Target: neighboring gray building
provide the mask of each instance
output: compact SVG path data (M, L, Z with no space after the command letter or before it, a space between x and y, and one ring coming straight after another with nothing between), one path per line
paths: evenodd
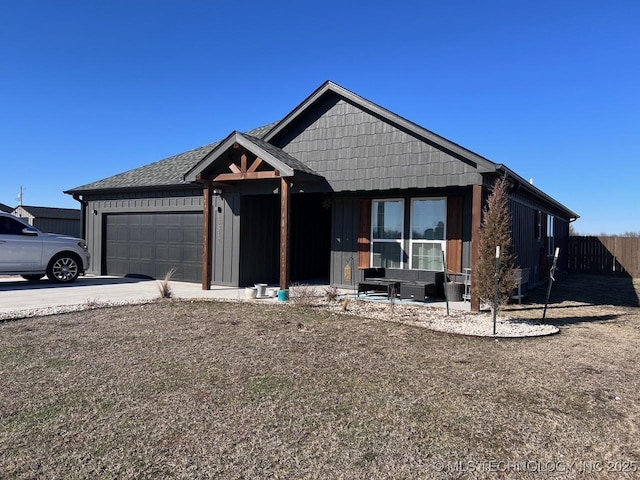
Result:
M81 211L78 209L58 208L50 207L28 206L23 205L13 209L11 213L15 216L27 219L29 223L43 232L61 234L76 237L80 237L81 231Z
M285 287L292 281L319 279L344 287L357 283L362 269L372 265L440 271L443 251L450 270L472 269L478 258L478 239L482 208L495 177L506 174L513 188L510 194L515 250L520 266L530 268L532 282L540 279L551 247L567 245L569 224L577 215L505 167L474 153L331 82L326 82L279 122L245 133L234 131L224 140L64 192L81 201L85 234L93 257L91 273L120 275L134 273L160 277L175 267L177 279L202 282L205 289L212 283L233 286L249 285L255 282L278 282Z
M11 213L14 210L13 207L10 207L2 203L0 203L0 211L7 213Z

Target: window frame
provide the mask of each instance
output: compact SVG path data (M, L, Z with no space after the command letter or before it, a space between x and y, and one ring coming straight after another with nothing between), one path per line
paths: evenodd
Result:
M423 270L425 269L415 268L413 264L413 252L415 244L440 244L442 251L446 258L447 234L447 215L448 209L447 196L442 197L412 197L410 200L411 206L409 232L409 269L416 270ZM443 235L443 240L413 239L414 213L415 215L414 206L416 201L444 201L443 224L444 222Z
M547 253L551 256L554 252L555 246L555 216L548 213L547 218Z
M371 200L371 217L370 240L371 244L370 249L370 266L376 268L382 268L382 265L376 267L374 260L374 245L377 243L396 243L400 246L399 264L398 268L403 269L405 264L403 257L405 234L405 198L377 198ZM381 202L401 202L401 218L400 239L383 239L375 238L375 221L376 211L375 204Z

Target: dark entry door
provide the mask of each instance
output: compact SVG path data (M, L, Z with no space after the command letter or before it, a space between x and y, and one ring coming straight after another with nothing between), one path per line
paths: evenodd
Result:
M187 281L200 282L202 278L203 230L203 222L202 213L195 212L177 213L112 214L106 215L104 228L105 234L103 273L110 275L144 275L154 278L163 278L168 271L175 269L172 279Z

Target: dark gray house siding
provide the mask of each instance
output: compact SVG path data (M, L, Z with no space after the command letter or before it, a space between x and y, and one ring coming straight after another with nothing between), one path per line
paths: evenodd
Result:
M558 269L566 272L570 220L563 211L548 203L532 197L526 193L519 191L516 185L515 191L510 192L509 207L512 219L512 230L513 252L516 257L516 265L529 269L531 284L535 284L545 279L556 247L560 248L560 255L558 261ZM550 233L548 226L549 219L552 219L553 227Z
M529 281L532 286L546 279L551 262L555 247L560 247L560 254L557 266L560 271L567 271L567 260L566 253L568 248L569 232L569 226L578 216L516 174L505 167L501 165L495 174L484 176L484 204L491 190L494 180L500 175L507 173L510 185L509 198L509 209L511 216L513 250L516 266L529 269ZM551 217L553 221L553 241L549 242L547 223Z
M530 273L531 279L536 278L537 273L533 267L537 262L539 254L539 246L535 238L535 210L529 206L522 204L511 198L509 201L509 208L512 218L512 232L513 252L515 256L515 262L517 266L530 267L532 271Z
M240 232L241 210L241 196L237 194L225 194L224 198L217 196L213 196L212 215L212 246L213 250L212 263L212 282L219 285L236 286L240 285L240 247L241 241Z
M313 108L299 121L303 123L279 134L271 141L291 155L299 159L320 175L324 176L334 192L353 191L362 191L422 188L437 188L478 184L483 180L476 165L468 161L463 161L428 143L422 138L361 108L333 95Z
M358 246L357 242L359 231L359 207L360 197L338 195L333 198L332 208L331 268L330 281L332 285L348 288L356 285L360 278L360 272L358 268ZM345 278L345 270L348 266L351 271L351 278Z

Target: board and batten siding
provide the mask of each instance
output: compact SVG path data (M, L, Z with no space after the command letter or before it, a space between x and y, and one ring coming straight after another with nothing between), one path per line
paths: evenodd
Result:
M512 252L515 256L515 267L529 268L530 277L529 281L534 282L538 277L539 252L541 243L536 237L536 209L510 198L509 201L509 210L511 215L512 247Z
M516 257L515 263L517 267L529 268L530 277L529 281L534 284L544 279L550 266L548 256L553 255L554 251L547 251L547 217L554 216L554 247L560 247L560 256L558 262L558 267L561 271L567 269L569 225L568 219L558 216L559 212L541 203L536 203L526 197L516 194L509 194L509 209L511 216L511 220L513 251Z
M225 194L224 197L218 196L213 196L212 221L212 235L211 239L213 252L212 259L212 283L217 285L238 286L240 281L240 247L241 195L237 194Z
M132 194L86 195L85 220L85 232L87 244L91 255L91 264L87 273L98 275L102 274L104 231L105 215L123 213L158 213L203 211L203 197L201 191L192 189L187 191L155 192L148 192Z
M357 241L358 237L360 206L360 199L356 197L347 197L335 196L332 203L332 228L330 281L331 285L343 288L354 288L361 279L361 272L358 268L358 246ZM345 269L348 265L351 270L351 279L345 278Z

